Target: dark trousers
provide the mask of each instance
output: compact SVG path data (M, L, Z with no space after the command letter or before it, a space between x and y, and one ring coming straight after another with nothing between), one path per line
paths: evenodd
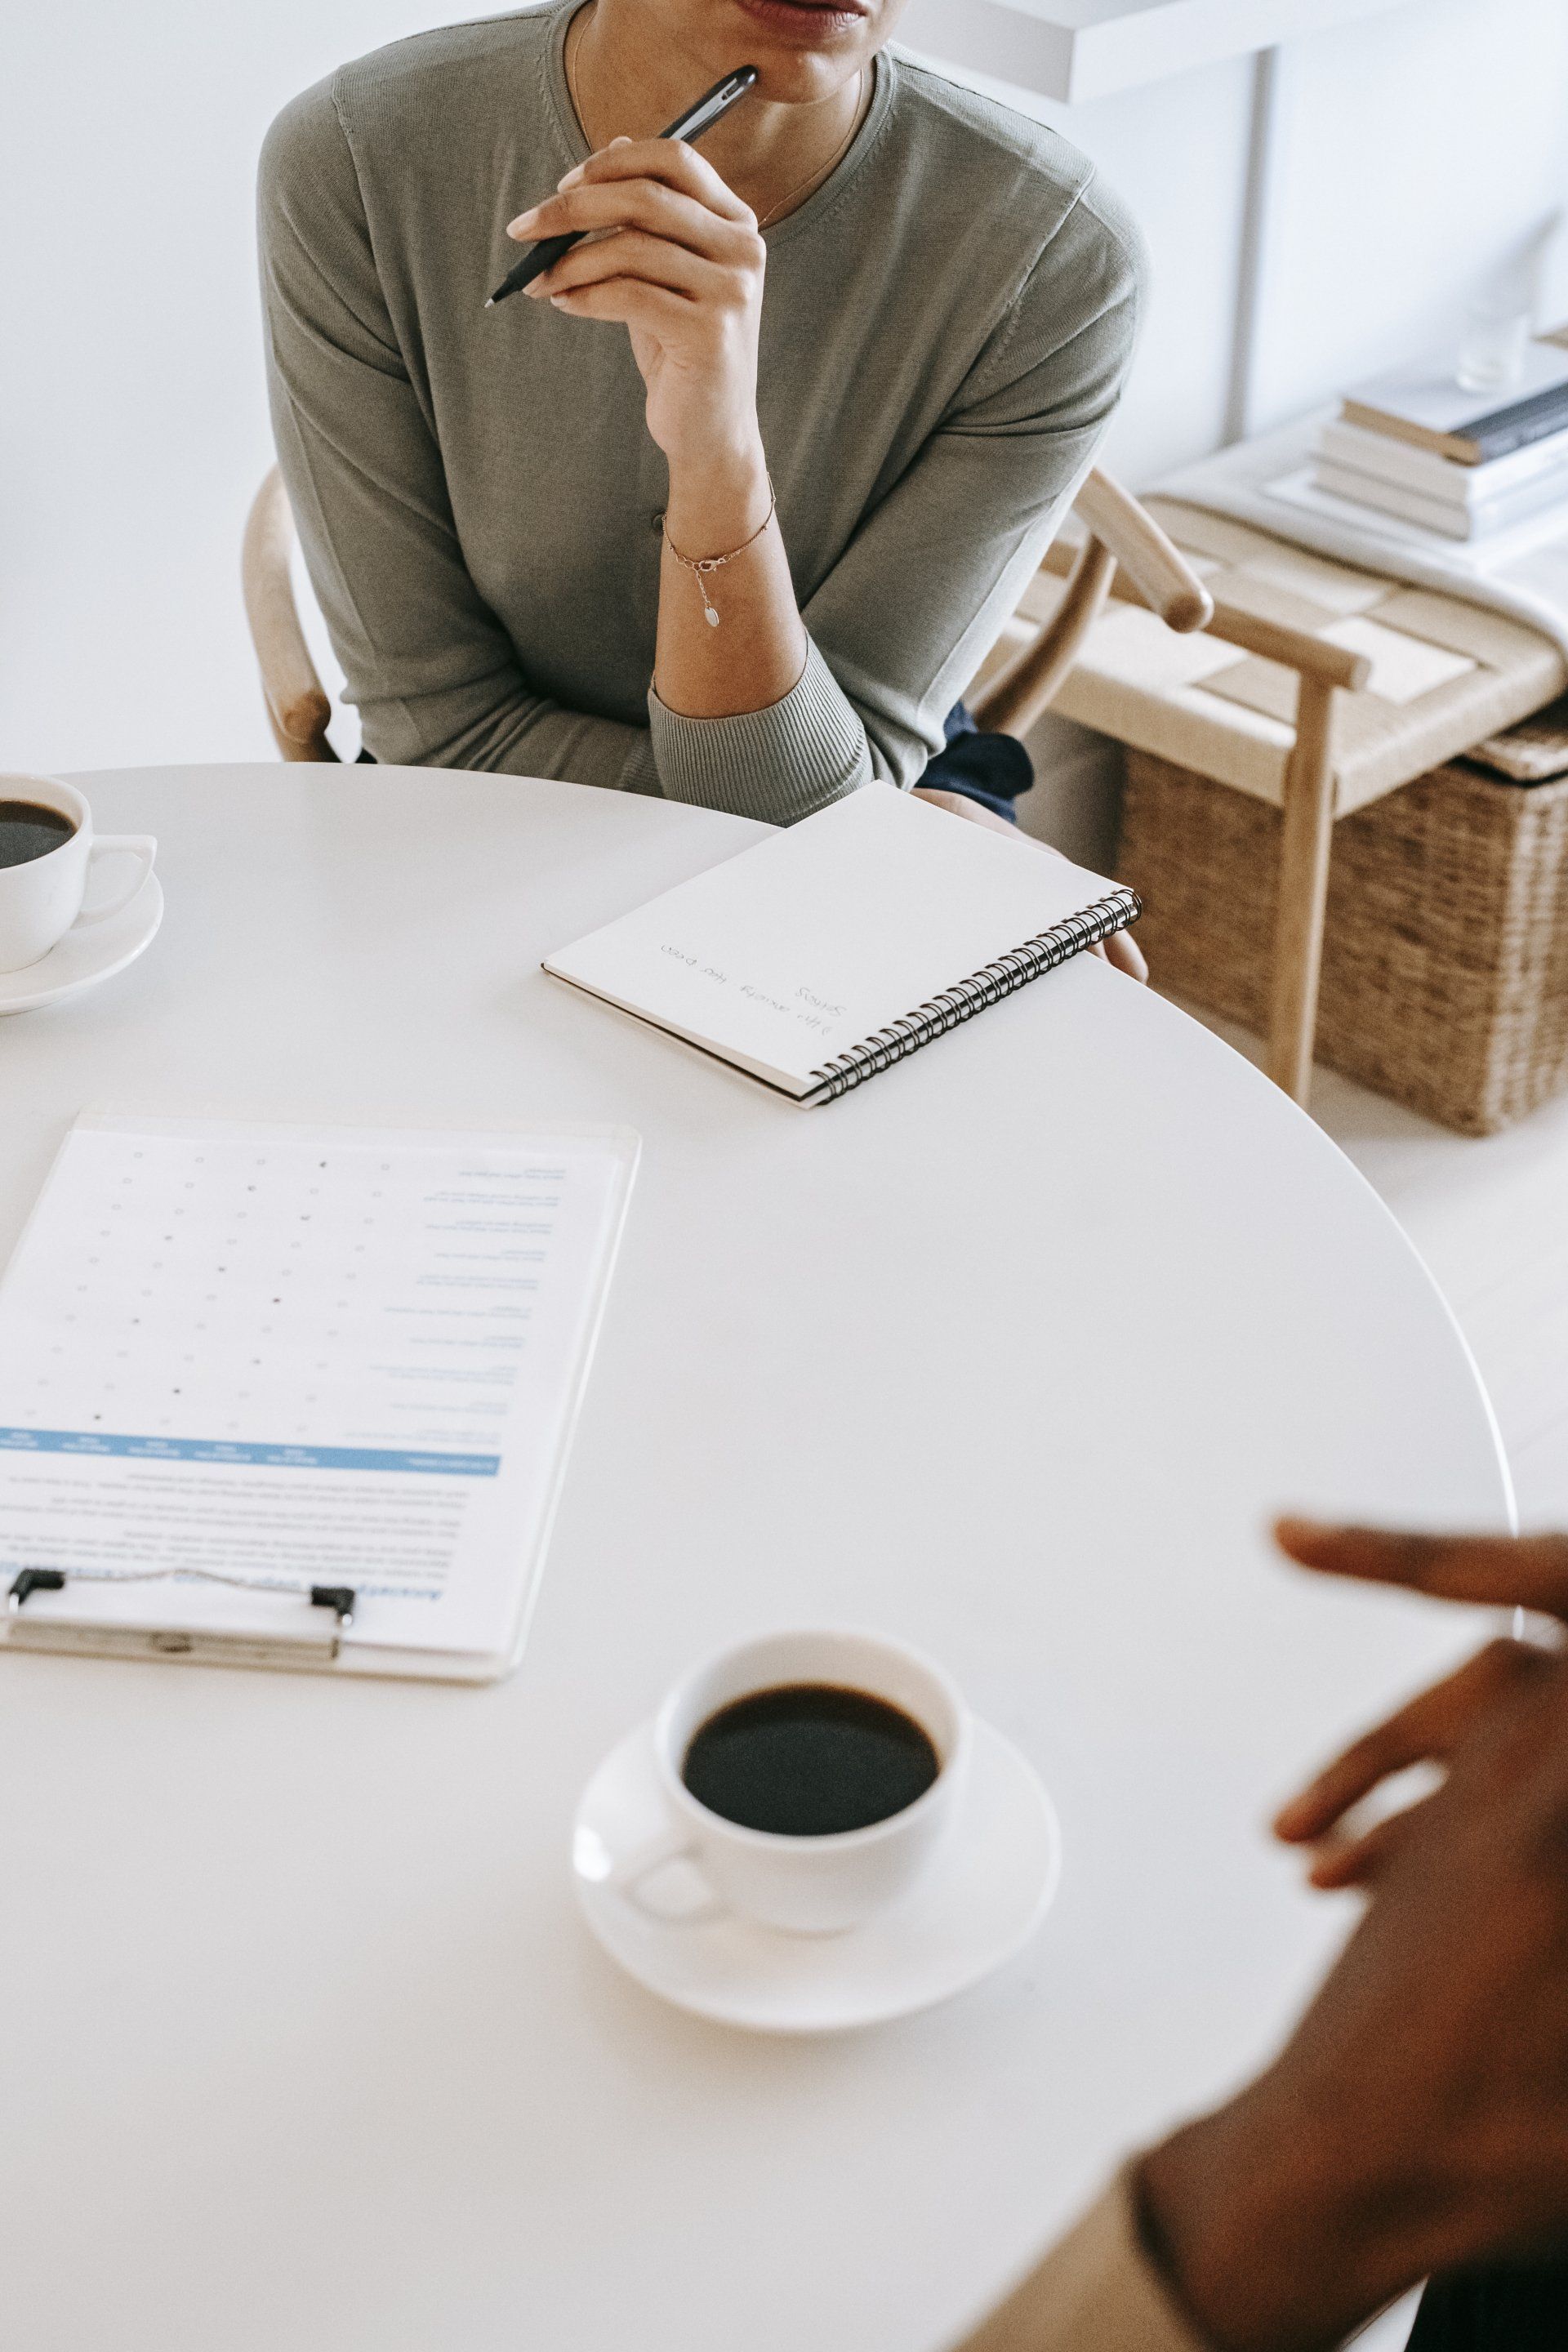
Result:
M1012 737L980 731L964 704L959 703L944 719L945 747L931 760L920 781L922 786L940 787L970 797L1009 821L1017 822L1014 802L1033 786L1035 777L1031 761L1023 745Z
M1428 2286L1418 2310L1406 2352L1568 2352L1568 2263L1488 2269L1436 2280Z

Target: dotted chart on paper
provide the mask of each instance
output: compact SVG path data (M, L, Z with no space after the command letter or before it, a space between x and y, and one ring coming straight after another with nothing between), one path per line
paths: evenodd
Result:
M480 1450L495 1446L544 1303L568 1171L562 1164L487 1150L156 1136L80 1129L69 1139L5 1286L0 1358L0 1424L154 1438Z

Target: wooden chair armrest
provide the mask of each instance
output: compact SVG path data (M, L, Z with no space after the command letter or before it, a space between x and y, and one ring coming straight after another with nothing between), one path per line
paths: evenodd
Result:
M1364 688L1371 675L1371 660L1305 631L1275 624L1223 603L1215 605L1205 633L1330 686L1355 690Z
M1097 469L1089 472L1075 501L1075 509L1092 535L1105 546L1139 591L1144 602L1174 631L1190 634L1205 626L1214 603L1200 579L1150 513L1112 478Z
M1077 550L1066 550L1072 566L1064 595L1056 612L1036 638L969 699L972 715L982 730L1025 735L1047 708L1075 664L1083 640L1103 605L1116 570L1116 559L1092 536Z
M1264 620L1224 603L1214 607L1203 625L1205 633L1340 688L1363 688L1371 674L1368 660L1309 633ZM1084 551L1059 541L1048 550L1042 568L1058 576L1069 575ZM1123 571L1119 570L1109 589L1115 600L1146 604L1148 600Z
M275 466L265 478L247 518L242 548L242 590L271 729L285 761L330 761L337 758L326 737L332 709L314 667L299 618L289 569L295 529L279 470Z

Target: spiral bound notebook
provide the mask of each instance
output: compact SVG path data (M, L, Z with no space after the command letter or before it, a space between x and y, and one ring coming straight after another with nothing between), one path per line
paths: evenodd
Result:
M545 971L728 1063L805 1106L831 1101L1138 917L1135 893L1043 850L1025 837L1008 837L877 782L682 884L543 960Z

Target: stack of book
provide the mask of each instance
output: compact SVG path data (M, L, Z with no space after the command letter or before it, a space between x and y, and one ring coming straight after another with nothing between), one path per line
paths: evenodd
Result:
M1435 365L1396 371L1356 388L1342 398L1341 416L1320 429L1311 479L1316 489L1455 540L1474 541L1568 499L1568 349L1552 341L1528 344L1521 375L1504 395L1462 390L1449 370Z

